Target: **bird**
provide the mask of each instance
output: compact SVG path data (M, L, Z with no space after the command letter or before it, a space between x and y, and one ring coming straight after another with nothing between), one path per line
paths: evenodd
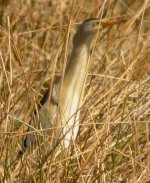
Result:
M87 75L87 68L89 60L91 43L95 36L97 32L105 32L114 25L122 23L122 19L113 19L108 20L97 18L90 18L92 19L85 20L79 27L73 38L73 47L69 58L67 62L66 67L63 78L58 79L54 85L52 92L48 91L42 99L39 106L38 112L35 112L35 119L32 119L28 127L26 136L24 140L24 148L27 152L29 149L37 147L37 144L46 144L46 149L50 145L50 149L52 149L58 144L65 149L69 147L76 140L79 129L80 113L81 108L83 104L83 100L85 88L85 84ZM39 139L43 139L39 141Z

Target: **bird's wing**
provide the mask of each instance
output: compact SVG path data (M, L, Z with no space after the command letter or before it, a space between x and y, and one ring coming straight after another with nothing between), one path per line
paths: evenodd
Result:
M24 141L24 145L25 149L29 149L29 147L36 143L36 136L34 133L33 135L33 130L37 135L39 129L41 130L38 136L44 134L51 134L53 130L51 130L57 126L55 118L56 118L57 110L58 108L59 96L61 84L59 79L54 85L50 99L49 100L50 90L48 89L45 94L42 98L39 105L38 106L38 112L36 109L34 112L34 116L32 120L30 121L30 125L27 130L28 135L27 133L25 140ZM42 131L43 130L43 133Z

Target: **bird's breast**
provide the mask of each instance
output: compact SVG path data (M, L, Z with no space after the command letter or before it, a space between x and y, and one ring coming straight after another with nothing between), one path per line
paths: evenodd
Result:
M70 142L75 140L78 132L79 126L79 122L80 110L79 110L82 104L83 95L84 91L84 84L86 77L87 62L88 60L87 48L83 47L78 54L76 53L74 54L74 58L72 58L67 69L68 72L65 73L64 79L62 84L62 88L60 96L60 102L61 116L61 120L63 128L63 132L64 140L64 147L66 148L69 146Z

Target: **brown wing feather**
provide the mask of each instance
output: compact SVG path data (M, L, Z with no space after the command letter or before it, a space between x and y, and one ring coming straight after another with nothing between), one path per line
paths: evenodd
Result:
M38 106L38 113L37 115L37 110L34 110L34 115L35 119L33 119L30 121L30 125L27 130L27 132L31 132L36 130L35 129L39 130L41 126L43 130L44 129L45 129L53 127L53 125L56 126L53 123L53 119L55 116L57 112L57 110L59 99L60 84L60 80L57 80L57 81L53 88L52 95L50 99L50 104L48 104L50 91L48 88L41 100L39 105ZM36 142L36 134L35 136L32 132L31 134L27 134L24 141L24 146L25 150L26 150L33 146ZM37 117L38 115L40 119L38 121L38 117Z

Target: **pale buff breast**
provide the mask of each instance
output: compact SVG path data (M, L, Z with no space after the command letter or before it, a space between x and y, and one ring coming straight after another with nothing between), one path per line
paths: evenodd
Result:
M80 110L79 110L82 104L83 95L84 91L84 84L86 77L86 70L88 57L87 52L87 48L85 47L83 47L81 52L80 53L79 58L82 58L82 60L78 59L78 64L76 65L76 69L72 77L71 73L72 75L72 72L66 73L64 82L62 88L60 98L61 122L63 129L63 137L64 135L63 144L64 148L68 148L70 144L70 142L75 140L77 136L79 128L79 124ZM72 69L70 66L70 70Z

